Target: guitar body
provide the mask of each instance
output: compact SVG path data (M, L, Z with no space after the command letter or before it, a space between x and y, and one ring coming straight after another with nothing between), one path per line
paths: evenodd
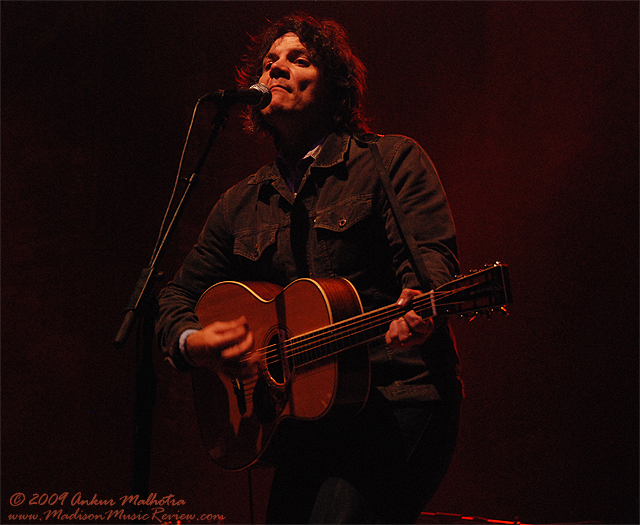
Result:
M210 455L219 466L231 470L239 470L257 461L266 449L282 420L290 417L305 420L319 419L330 413L356 413L366 402L370 384L368 344L361 344L342 352L299 364L286 350L288 340L329 326L362 313L362 307L356 290L346 279L300 279L283 289L270 283L250 283L224 282L211 287L201 298L195 310L203 327L215 321L228 321L244 315L254 335L255 347L261 354L259 373L247 379L233 380L224 374L205 368L197 368L191 373L197 417L202 436Z
M236 380L207 368L193 369L192 378L197 417L204 442L211 456L218 465L229 470L238 470L249 466L261 457L284 419L315 420L334 413L348 415L357 413L366 402L370 385L368 344L384 336L391 321L405 314L404 307L393 304L364 313L356 290L348 280L337 279L299 279L283 289L275 284L226 282L212 286L201 298L195 310L203 327L215 321L229 321L244 315L254 336L255 349L261 355L258 373L246 379ZM413 298L410 307L423 318L456 315L477 315L504 309L504 305L512 301L508 267L498 262Z

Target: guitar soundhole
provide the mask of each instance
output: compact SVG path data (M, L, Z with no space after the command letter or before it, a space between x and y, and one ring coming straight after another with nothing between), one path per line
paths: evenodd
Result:
M267 349L266 362L269 375L274 382L279 385L284 385L289 381L292 371L292 365L291 358L287 358L284 354L284 344L289 335L285 329L278 327L274 327L267 336Z
M266 367L270 380L269 382L264 375L260 377L255 386L253 396L253 401L257 418L264 423L268 423L274 421L284 409L287 402L292 368L291 359L284 356L284 344L288 336L286 330L275 326L268 334L266 338Z

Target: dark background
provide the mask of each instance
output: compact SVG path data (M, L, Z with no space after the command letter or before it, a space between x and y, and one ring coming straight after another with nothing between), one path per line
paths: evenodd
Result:
M71 495L115 499L130 494L135 337L120 351L111 346L139 270L146 267L171 189L195 100L207 92L233 86L234 68L249 39L266 22L298 8L342 22L369 71L367 105L375 132L410 135L430 153L447 192L458 229L462 268L468 270L499 260L510 265L515 300L509 316L470 322L454 320L467 391L457 452L445 482L426 510L534 523L591 521L638 524L638 4L634 2L283 2L4 2L2 8L2 505L1 523L13 512L40 512L55 507L27 505L33 495L69 493L64 509L72 513ZM227 473L212 464L198 436L187 375L177 374L156 355L158 386L153 435L151 491L183 499L182 512L223 514L229 524L251 520L248 472ZM169 277L177 268L221 192L272 158L271 146L243 133L236 109L216 146L161 268ZM203 108L197 119L185 169L192 169L207 137L212 108ZM268 469L252 474L255 521L262 521L269 480ZM11 507L10 496L23 492L28 502ZM81 506L87 513L106 509Z

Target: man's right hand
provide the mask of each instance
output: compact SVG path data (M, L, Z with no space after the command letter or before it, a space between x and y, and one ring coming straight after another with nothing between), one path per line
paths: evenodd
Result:
M256 373L259 354L255 352L253 334L249 328L246 318L243 316L235 320L226 322L215 322L187 336L185 349L191 359L196 365L220 370L231 377L247 377Z

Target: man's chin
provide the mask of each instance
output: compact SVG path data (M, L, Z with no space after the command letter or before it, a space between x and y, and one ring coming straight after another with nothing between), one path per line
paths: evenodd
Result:
M274 125L282 119L288 119L293 116L293 112L289 109L284 107L278 103L274 104L273 103L268 106L260 111L262 117L267 124Z

